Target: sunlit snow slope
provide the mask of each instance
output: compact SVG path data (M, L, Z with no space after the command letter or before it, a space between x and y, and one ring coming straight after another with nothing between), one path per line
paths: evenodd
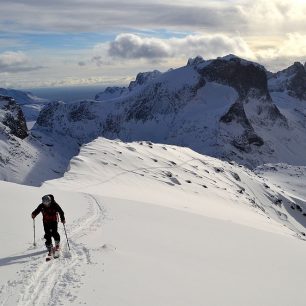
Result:
M28 187L2 182L0 186L2 200L0 204L4 216L0 226L1 243L0 256L0 305L123 305L181 306L192 305L229 306L233 305L301 306L305 304L303 293L306 283L306 268L303 264L306 247L303 234L303 218L304 201L299 202L302 211L293 210L294 200L280 187L276 187L265 177L261 178L242 167L198 154L187 148L154 144L148 142L126 143L99 138L83 147L78 156L72 159L69 171L60 179L46 182L41 188ZM61 224L60 231L62 238L62 257L56 261L45 263L41 219L36 219L37 248L33 247L33 225L29 214L39 204L41 195L52 192L66 213L68 235L72 251L68 250ZM298 212L301 217L298 222L293 218Z

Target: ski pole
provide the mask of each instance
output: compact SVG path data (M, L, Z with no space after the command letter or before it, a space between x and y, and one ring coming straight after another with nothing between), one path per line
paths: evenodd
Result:
M66 229L64 222L63 224L66 237L69 250L70 252L70 248L68 239Z
M33 246L36 246L35 231L35 219L33 219L33 225L34 235L34 239Z

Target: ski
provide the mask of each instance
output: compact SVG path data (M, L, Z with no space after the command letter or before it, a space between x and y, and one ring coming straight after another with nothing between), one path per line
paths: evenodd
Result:
M48 254L46 257L46 262L50 262L48 261L52 260L53 257L51 253L51 255Z
M51 254L48 253L46 257L46 262L50 261L50 260L59 258L60 256L60 251L58 248L57 251L55 247L53 247L52 250Z
M59 258L60 254L59 248L57 251L54 247L53 254L53 258L56 258L54 259Z

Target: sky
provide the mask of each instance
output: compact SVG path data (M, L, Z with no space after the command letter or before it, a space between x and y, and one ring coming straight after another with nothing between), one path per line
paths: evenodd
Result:
M24 88L70 86L79 85L124 85L134 78L137 73L157 69L163 71L185 65L189 58L200 55L206 60L231 53L262 64L269 70L274 72L285 68L297 61L306 62L306 0L187 0L165 1L157 0L133 0L129 1L117 0L1 0L0 29L0 87Z

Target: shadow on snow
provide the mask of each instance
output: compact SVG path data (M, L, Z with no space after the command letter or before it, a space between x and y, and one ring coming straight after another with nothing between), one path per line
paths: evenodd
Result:
M13 256L2 258L0 258L0 266L3 266L15 264L21 264L29 261L30 260L26 258L28 258L46 253L46 251L42 250L43 251L39 251L22 255L17 256Z

